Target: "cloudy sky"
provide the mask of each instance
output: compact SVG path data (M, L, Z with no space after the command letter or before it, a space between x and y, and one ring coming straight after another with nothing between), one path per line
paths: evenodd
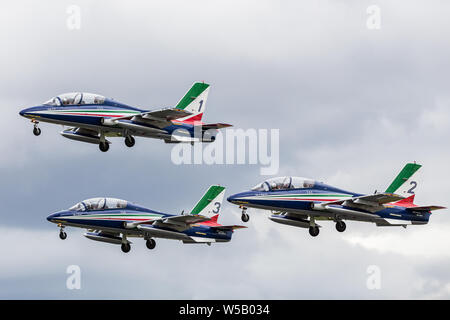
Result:
M185 245L176 241L158 240L156 250L150 252L143 241L135 240L131 252L124 255L117 246L89 241L82 236L83 230L67 228L68 240L60 241L57 227L45 221L46 216L86 198L102 195L123 198L157 210L177 213L191 208L208 186L216 183L227 186L227 195L247 189L265 179L258 165L174 165L170 160L171 146L152 139L137 139L136 147L129 149L119 140L114 140L108 153L101 153L96 146L67 140L59 135L60 126L41 124L42 136L34 137L31 124L17 114L23 107L36 105L59 93L77 91L96 92L134 106L150 109L174 105L195 80L211 83L205 119L209 122L228 122L241 129L280 129L280 175L299 175L318 179L343 188L362 193L385 189L406 162L421 162L423 183L417 191L417 203L449 206L450 151L447 145L450 134L450 20L450 4L445 1L268 1L219 1L203 0L181 1L16 1L0 3L0 106L3 115L0 166L1 221L0 228L0 298L63 299L228 299L287 299L450 298L450 219L448 210L436 211L428 225L404 228L378 228L370 224L349 222L345 234L338 234L331 223L324 223L319 237L311 238L306 230L275 224L267 219L268 213L251 209L248 229L237 231L230 243L209 246ZM78 265L81 269L81 290L66 289L67 266ZM240 224L240 210L227 202L220 223ZM81 29L72 30L67 26L70 5L76 5L81 11ZM368 290L369 266L376 266L381 272L381 289ZM368 6L380 8L380 29L367 28Z

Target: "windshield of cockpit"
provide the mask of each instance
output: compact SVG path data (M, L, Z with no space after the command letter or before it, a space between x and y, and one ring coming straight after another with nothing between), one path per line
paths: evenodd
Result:
M56 106L77 105L99 104L103 104L105 100L105 97L96 94L88 93L74 92L72 93L67 93L59 95L45 102L44 101L44 105Z
M68 209L71 211L82 211L99 210L114 209L125 208L127 205L127 201L119 199L111 198L91 198L93 199L88 199L78 203L70 208Z
M257 185L250 190L255 191L274 191L283 190L296 189L313 188L315 183L314 180L298 177L291 177L288 176L284 177L278 177L267 180Z

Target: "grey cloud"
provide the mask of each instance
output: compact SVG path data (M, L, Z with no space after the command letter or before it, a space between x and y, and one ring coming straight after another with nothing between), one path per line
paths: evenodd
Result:
M209 184L219 183L228 187L227 194L244 190L266 178L259 176L259 166L175 166L170 161L171 147L149 139L138 139L135 149L128 149L116 138L108 154L101 154L96 147L66 140L59 136L60 127L42 124L43 133L38 139L31 134L31 125L17 115L22 107L37 104L59 93L77 90L96 92L136 106L151 108L174 105L193 81L203 80L212 84L205 116L208 122L229 122L240 128L280 128L280 173L314 177L348 189L367 193L385 187L405 162L416 160L424 165L424 185L420 203L448 205L449 153L445 146L449 136L450 100L448 91L449 75L449 4L441 1L399 1L378 1L382 14L382 30L372 31L365 29L367 1L318 1L314 2L284 1L213 2L205 1L124 2L120 1L69 1L53 2L13 1L0 4L0 37L4 39L0 57L0 107L3 113L0 167L2 203L2 225L8 246L0 248L0 254L15 252L7 261L0 263L4 276L0 278L1 298L260 298L267 299L328 298L447 298L448 273L436 265L448 265L448 259L425 261L394 253L383 253L350 244L327 223L318 239L311 239L305 230L271 224L266 213L253 211L249 229L238 231L232 243L208 247L184 246L176 242L159 240L157 251L149 253L138 240L129 255L123 255L117 247L94 243L82 238L80 231L70 230L68 242L59 242L56 228L45 220L46 215L90 196L106 195L127 199L157 210L173 212L190 209ZM79 292L65 290L65 267L79 263L83 271L83 289ZM379 264L384 278L382 291L369 291L365 286L367 265ZM67 31L65 10L70 3L82 8L82 26L80 31ZM348 233L378 234L402 236L396 231L350 222ZM236 224L239 220L238 209L228 204L222 222ZM450 224L445 212L433 214L431 224ZM410 234L428 225L404 230ZM201 279L190 277L194 273L201 273Z

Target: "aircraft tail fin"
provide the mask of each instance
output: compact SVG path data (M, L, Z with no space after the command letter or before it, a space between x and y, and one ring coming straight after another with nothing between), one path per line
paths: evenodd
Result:
M192 115L178 119L178 121L187 121L192 122L197 121L201 121L206 105L206 101L208 96L209 90L210 85L203 82L195 82L192 86L176 105L176 108L184 110L193 113Z
M404 197L408 198L415 194L417 186L422 182L418 180L416 173L422 166L420 164L412 163L407 163L404 167L385 191L387 193L394 193Z
M217 218L220 213L225 192L225 187L215 185L209 187L205 194L203 196L197 203L191 211L191 215L200 215L205 216L214 220L217 222Z

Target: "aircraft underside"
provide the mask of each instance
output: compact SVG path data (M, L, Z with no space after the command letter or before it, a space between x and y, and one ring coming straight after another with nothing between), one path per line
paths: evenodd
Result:
M292 206L285 208L278 206L250 203L240 205L242 212L242 221L246 222L250 219L246 211L248 207L265 210L270 210L273 214L268 218L272 221L280 224L309 229L309 233L313 236L318 236L320 225L315 222L320 221L335 221L337 231L343 232L347 229L344 220L375 223L378 226L401 226L405 227L412 224L418 225L428 223L428 221L393 219L387 219L376 214L347 207L333 208L333 207L321 210L314 210L314 203L301 204L302 209L297 209ZM304 209L305 205L312 209Z
M146 240L146 245L148 249L154 249L156 245L156 241L152 238L160 238L174 240L179 240L186 244L197 244L201 243L210 245L211 243L220 242L229 242L230 238L205 237L207 236L199 235L193 236L183 232L153 227L150 225L140 225L135 229L130 229L122 227L102 226L98 221L94 224L78 223L65 221L58 224L60 228L59 238L64 240L68 237L64 229L66 227L75 227L87 229L87 232L83 235L90 240L120 245L123 252L130 252L132 242L127 239L130 238L142 238ZM125 222L117 222L114 224L123 226Z
M162 128L145 123L141 123L130 121L120 123L121 128L114 125L109 125L82 122L40 117L39 120L32 120L34 127L33 131L36 136L41 135L41 130L38 126L39 122L45 122L70 127L62 131L61 135L66 138L72 140L99 145L100 150L104 152L108 151L110 142L107 137L123 137L126 147L133 147L135 144L134 136L163 140L167 143L176 143L185 142L190 143L199 142L200 140L191 136L190 132L186 130L185 131L171 132ZM203 138L200 142L213 142L214 138Z

